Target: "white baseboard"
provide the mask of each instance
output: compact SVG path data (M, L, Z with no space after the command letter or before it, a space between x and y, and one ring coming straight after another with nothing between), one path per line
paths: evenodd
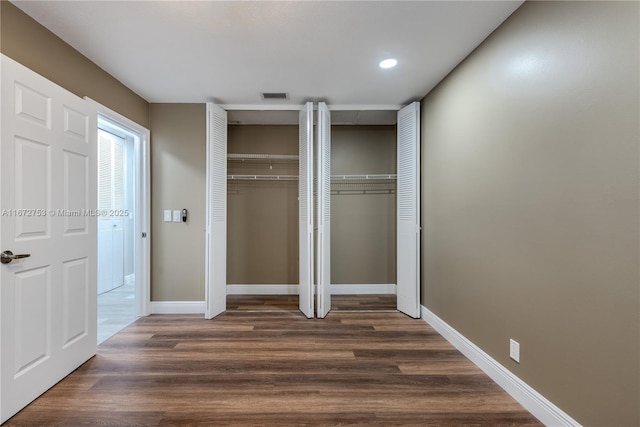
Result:
M227 287L227 295L298 295L298 284L229 284ZM331 294L335 295L358 294L396 294L396 284L331 284Z
M205 301L152 301L150 304L150 314L205 314Z
M298 284L227 284L227 295L298 295Z
M396 284L331 284L331 295L347 295L370 294L396 294Z
M124 276L124 284L128 286L131 286L135 284L135 274L132 274Z
M421 313L424 320L490 377L526 409L547 426L573 426L580 427L579 423L490 356L436 315L421 305Z

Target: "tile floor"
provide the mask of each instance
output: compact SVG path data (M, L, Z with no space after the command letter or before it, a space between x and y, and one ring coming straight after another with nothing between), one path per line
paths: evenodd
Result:
M98 344L100 344L112 336L137 319L135 315L135 299L134 284L125 284L108 292L102 294L98 296L98 331L97 329Z

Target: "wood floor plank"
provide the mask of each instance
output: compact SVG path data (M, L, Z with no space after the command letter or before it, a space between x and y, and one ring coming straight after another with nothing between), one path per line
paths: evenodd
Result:
M73 413L64 409L54 408L26 417L18 415L11 420L7 425L18 425L26 427L55 426L65 427L74 426L94 426L98 425L119 426L156 426L160 424L164 415L163 411L151 411L87 410L79 409Z
M470 361L454 360L432 360L425 364L423 361L405 361L398 363L398 367L403 374L414 375L467 375L471 374L476 375L481 375L482 371Z
M238 309L208 321L200 315L157 315L140 319L100 346L98 354L7 422L6 426L116 425L181 426L437 426L471 425L478 426L537 426L542 425L467 359L425 323L397 313L343 312L330 313L326 319L307 319L297 312L271 311L254 312ZM269 306L260 298L254 298L252 305Z
M240 311L267 310L273 310L298 311L298 295L273 295L269 296L255 295L227 295L227 310ZM363 295L332 295L331 309L338 311L356 311L379 310L396 310L396 295L390 294L365 294Z

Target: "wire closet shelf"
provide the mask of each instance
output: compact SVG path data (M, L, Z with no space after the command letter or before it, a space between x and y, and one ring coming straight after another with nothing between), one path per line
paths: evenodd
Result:
M396 185L397 174L337 174L331 176L331 180L332 194L336 195L345 194L394 194ZM267 163L271 166L274 163L287 163L299 161L299 155L275 154L249 153L242 154L238 153L229 153L226 158L231 162L240 162ZM290 174L252 174L232 173L227 175L228 180L238 182L245 181L268 181L272 182L283 181L298 181L299 176Z

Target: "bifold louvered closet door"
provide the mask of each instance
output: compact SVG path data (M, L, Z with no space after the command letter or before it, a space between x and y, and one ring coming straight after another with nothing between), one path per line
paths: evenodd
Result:
M205 272L206 292L206 305L205 318L210 319L226 310L226 285L227 217L227 111L213 104L207 104L207 132L209 140L207 146L207 186L208 200L206 226L206 268Z
M313 208L314 204L313 183L313 104L309 102L300 110L299 121L299 278L299 309L308 318L314 318L313 290L314 268L314 231Z
M330 226L331 212L330 206L331 198L331 117L329 109L324 102L319 102L318 107L317 129L318 141L317 184L318 182L317 199L318 206L317 223L318 228L317 261L318 268L317 275L317 317L324 318L331 309L331 270L330 266L331 250L331 230Z
M419 256L420 252L420 213L419 209L420 179L420 160L419 127L420 105L417 101L398 111L397 130L397 238L397 305L398 310L414 318L420 318L419 278L420 264Z

